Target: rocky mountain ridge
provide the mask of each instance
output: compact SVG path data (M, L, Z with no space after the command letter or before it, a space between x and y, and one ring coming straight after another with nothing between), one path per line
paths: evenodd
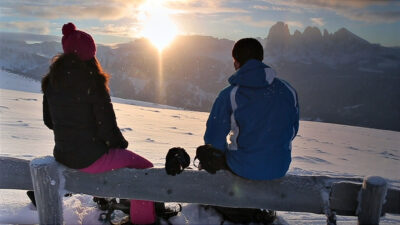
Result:
M299 94L302 119L395 130L400 130L400 104L398 100L400 96L400 48L388 48L375 44L371 44L344 28L333 33L314 27L307 27L304 32L296 31L291 35L285 23L279 22L270 28L268 36L264 39L265 55L264 62L274 68L280 77L288 81L295 87ZM138 39L129 43L120 44L112 47L99 45L97 55L104 69L112 75L110 86L114 96L171 105L193 110L208 111L219 91L228 85L227 78L234 72L231 51L234 41L205 36L179 36L162 54L161 61L157 50L146 39ZM36 41L32 43L5 35L0 34L0 65L2 69L34 78L38 80L47 72L51 57L62 51L60 43L52 40Z

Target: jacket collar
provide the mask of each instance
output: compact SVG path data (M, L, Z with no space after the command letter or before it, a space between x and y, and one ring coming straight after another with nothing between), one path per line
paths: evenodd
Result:
M267 65L262 62L258 60L251 59L245 63L242 67L233 74L228 80L231 85L237 85L249 87L264 87L270 85L273 81L276 76L275 71Z

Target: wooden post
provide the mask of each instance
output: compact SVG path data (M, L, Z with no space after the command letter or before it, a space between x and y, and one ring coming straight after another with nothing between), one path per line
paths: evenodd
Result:
M63 222L62 199L60 195L59 189L60 185L59 170L60 169L57 162L55 162L54 158L49 156L45 156L47 157L37 158L31 161L30 166L32 180L36 202L39 219L40 224L62 224Z
M361 190L358 208L358 225L371 224L379 224L379 222L382 210L382 206L384 202L386 196L387 188L387 184L386 180L380 177L374 176L364 178L363 184Z

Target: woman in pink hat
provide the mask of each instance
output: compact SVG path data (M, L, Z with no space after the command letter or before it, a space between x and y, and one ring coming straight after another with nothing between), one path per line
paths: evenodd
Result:
M68 23L63 26L62 31L63 35L62 42L64 53L59 55L54 58L47 75L42 79L43 103L43 117L45 125L54 132L55 139L54 156L56 160L65 166L89 173L95 174L122 168L132 168L141 169L153 167L152 163L144 158L126 149L128 144L117 125L116 119L110 97L108 84L109 76L102 68L95 56L96 46L92 37L83 31L77 30L74 24ZM154 203L149 201L131 200L130 215L131 222L135 224L151 224L156 222Z

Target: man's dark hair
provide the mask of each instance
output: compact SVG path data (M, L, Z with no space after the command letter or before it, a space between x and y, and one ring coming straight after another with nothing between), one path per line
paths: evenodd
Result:
M236 42L232 50L232 57L237 60L240 64L240 66L243 66L247 61L251 59L255 59L261 61L263 60L264 56L263 48L260 42L257 40L253 38L243 38Z

